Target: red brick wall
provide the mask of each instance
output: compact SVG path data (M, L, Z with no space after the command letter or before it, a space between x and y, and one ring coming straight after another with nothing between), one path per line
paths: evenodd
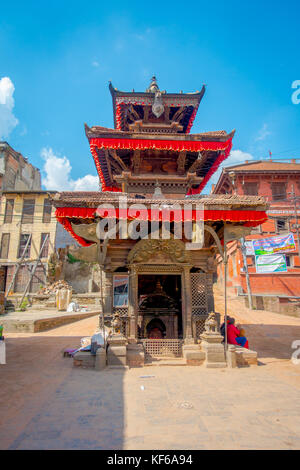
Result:
M250 274L250 281L251 289L253 294L258 294L262 293L284 295L296 296L300 296L300 274L283 273L281 274ZM246 285L246 279L245 275L241 274L241 284L243 288L244 292L247 292Z

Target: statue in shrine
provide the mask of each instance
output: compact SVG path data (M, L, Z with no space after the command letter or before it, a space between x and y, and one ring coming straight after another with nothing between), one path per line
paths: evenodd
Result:
M215 313L213 312L211 312L205 322L205 332L208 333L218 333L218 324Z
M115 313L111 322L111 326L113 331L113 334L118 334L120 333L121 323L120 315L117 313Z

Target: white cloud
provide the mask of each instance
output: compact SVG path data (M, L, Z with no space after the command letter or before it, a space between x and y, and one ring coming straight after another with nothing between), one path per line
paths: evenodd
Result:
M99 177L88 174L74 181L71 177L71 172L72 168L69 159L65 156L60 157L55 155L52 148L43 148L41 151L41 156L45 161L43 171L45 175L42 179L42 183L47 190L68 191L95 191L99 190Z
M255 141L261 141L265 140L268 136L272 134L272 132L268 130L268 126L265 122L259 131L255 139Z
M245 160L253 160L254 156L251 154L238 149L236 150L232 150L228 158L222 163L218 169L211 178L209 182L209 184L216 184L221 174L223 168L226 167L245 163ZM208 186L205 188L207 193L207 190Z
M100 64L98 61L94 60L92 63L92 66L97 68L98 66L99 68Z
M13 129L15 128L19 121L13 114L14 102L13 93L14 95L15 88L12 82L9 77L4 77L0 79L0 140L7 138Z

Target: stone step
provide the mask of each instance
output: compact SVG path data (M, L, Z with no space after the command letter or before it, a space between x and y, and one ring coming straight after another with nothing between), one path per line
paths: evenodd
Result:
M155 358L154 360L152 359L145 361L145 367L150 366L186 366L187 364L185 359L181 358L165 358L159 359Z

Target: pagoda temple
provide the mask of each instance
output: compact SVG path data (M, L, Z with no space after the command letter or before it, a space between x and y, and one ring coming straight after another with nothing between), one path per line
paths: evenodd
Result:
M77 259L99 263L102 271L102 312L105 317L119 318L121 331L129 346L133 344L138 352L143 348L150 356L168 350L173 354L181 355L185 344L198 349L209 313L214 311L213 280L215 270L214 255L218 250L226 261L226 242L242 237L267 219L265 200L259 196L215 195L201 195L202 191L218 167L230 154L234 132L221 131L190 134L191 127L205 93L205 87L193 93L169 93L160 90L154 76L145 92L121 92L109 84L113 104L114 128L85 125L85 131L101 184L100 192L60 192L53 199L57 219L81 246L72 252ZM183 226L186 218L191 222L193 234L200 215L203 225L201 243L191 247L191 242L183 230L181 238L175 237L176 227ZM99 223L107 221L105 234L98 232ZM134 225L134 238L128 228L124 229L124 223ZM169 237L162 237L163 228L168 223Z

